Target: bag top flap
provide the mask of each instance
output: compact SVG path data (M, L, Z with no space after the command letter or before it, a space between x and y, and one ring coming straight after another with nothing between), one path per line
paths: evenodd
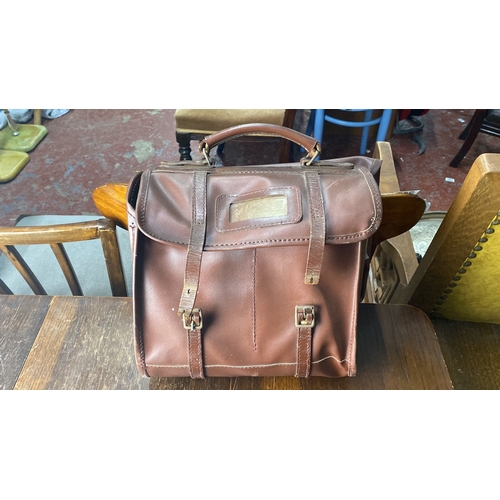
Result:
M287 245L307 245L310 237L311 214L306 172L317 172L320 193L323 200L327 244L343 244L357 242L369 237L380 227L382 207L379 189L370 171L378 170L381 161L364 157L352 157L344 160L324 160L316 163L311 167L302 167L297 164L251 167L220 167L216 168L162 165L148 170L142 174L135 211L138 227L147 236L158 241L178 245L188 245L193 219L199 215L200 200L194 200L193 194L195 173L206 172L206 192L203 196L203 209L206 228L204 249L211 250Z

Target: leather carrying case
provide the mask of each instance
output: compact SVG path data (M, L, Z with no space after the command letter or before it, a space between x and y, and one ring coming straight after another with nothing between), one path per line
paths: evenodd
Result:
M315 161L320 149L316 140L287 128L265 124L249 124L227 129L207 137L199 145L206 160L156 165L136 175L130 183L127 195L130 234L134 266L133 291L136 359L139 371L145 376L163 377L310 376L342 377L356 375L356 324L368 246L381 221L381 197L375 177L380 167L381 160L363 157ZM271 135L291 140L304 148L308 155L298 163L252 166L214 166L209 154L216 145L243 135Z

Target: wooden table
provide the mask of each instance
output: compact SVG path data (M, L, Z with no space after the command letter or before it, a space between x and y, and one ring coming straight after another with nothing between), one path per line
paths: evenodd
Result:
M427 317L419 310L408 305L361 304L358 325L357 376L353 378L331 379L322 378L298 379L291 377L254 378L250 377L195 380L181 378L167 379L142 379L136 371L133 347L132 299L111 297L78 297L16 296L0 295L0 388L5 389L158 389L428 389L452 389L452 384L433 328Z
M455 388L462 390L500 390L500 324L469 322L441 319L433 319L432 322L438 337L447 366Z

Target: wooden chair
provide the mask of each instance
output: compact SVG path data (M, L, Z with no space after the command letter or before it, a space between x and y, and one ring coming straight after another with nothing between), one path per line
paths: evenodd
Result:
M391 237L380 239L372 257L372 283L367 290L371 297L373 302L380 303L390 302L390 298L397 301L402 289L406 286L418 267L418 263L409 229L414 226L423 215L425 208L425 201L420 198L421 202L417 221L405 230ZM383 200L392 193L399 193L400 189L390 144L385 142L377 142L374 152L374 156L383 160L380 175L380 188ZM388 225L393 216L389 217L388 211L384 211ZM401 218L405 215L396 209L397 216Z
M467 153L478 136L479 132L486 133L500 138L500 110L486 110L482 109L476 110L470 121L458 138L465 141L459 151L449 164L451 167L458 167L458 165Z
M13 227L0 227L0 252L6 256L36 295L46 295L47 293L32 269L33 265L28 265L16 246L25 245L49 245L53 252L73 295L83 295L82 287L63 244L74 242L79 242L99 239L102 245L103 254L111 288L112 296L127 296L125 282L114 222L106 218L93 221L43 226ZM12 294L11 288L0 278L0 294Z
M373 118L375 110L371 109L335 110L344 113L338 117L327 114L324 109L316 109L314 115L314 127L313 136L321 143L323 135L323 130L325 121L341 127L358 128L362 128L361 142L359 154L365 156L367 149L369 132L371 127L377 127L376 141L385 141L389 133L389 128L391 123L392 109L386 109L379 111L380 116ZM360 114L364 116L361 118L352 118Z
M201 140L206 136L229 127L250 123L268 123L293 128L296 110L276 109L179 109L175 110L176 138L179 145L180 161L191 160L191 150L190 143L194 140ZM291 142L281 138L280 142L279 163L285 163L291 161ZM220 145L217 150L219 154L223 151L224 145Z
M472 166L457 196L444 217L421 262L415 266L400 279L393 294L384 293L386 299L379 302L398 303L409 303L429 314L455 320L500 323L500 309L497 305L497 297L500 291L500 268L497 263L500 251L500 155L490 153L479 156ZM390 239L383 248L396 268L401 267L403 261L411 261L414 265L416 257L413 248L407 249L396 248Z
M455 389L500 389L500 309L497 304L500 288L500 268L498 264L500 253L500 154L489 153L479 156L472 166L457 196L444 217L421 262L417 264L413 244L404 246L395 238L383 242L375 254L372 264L372 294L376 302L394 304L410 304L419 308L429 315L436 331Z

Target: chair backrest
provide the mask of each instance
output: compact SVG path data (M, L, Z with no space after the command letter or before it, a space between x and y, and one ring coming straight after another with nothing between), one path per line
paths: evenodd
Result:
M35 294L40 295L48 294L33 270L33 265L28 264L17 247L27 245L48 245L52 250L73 295L84 295L73 265L63 244L94 240L100 240L112 295L117 296L126 296L127 294L122 264L117 240L115 223L107 219L98 219L98 220L65 224L19 227L6 227L0 228L0 250L10 261ZM7 294L12 293L9 285L2 280L0 275L0 293Z
M463 321L496 323L500 323L500 309L498 305L498 296L500 292L500 267L497 262L500 254L500 154L483 154L475 160L457 196L450 207L416 270L398 298L391 302L408 303L421 309L432 316Z
M500 138L500 110L496 109L491 110L481 109L477 109L474 113L470 121L460 135L459 139L464 140L462 146L454 158L450 161L449 166L458 167L459 163L465 156L470 149L480 132L495 136Z

